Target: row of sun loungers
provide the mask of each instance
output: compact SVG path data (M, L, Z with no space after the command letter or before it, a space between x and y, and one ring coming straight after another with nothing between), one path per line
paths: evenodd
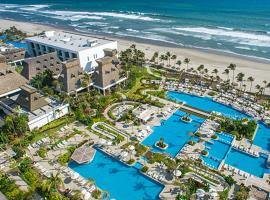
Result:
M48 137L46 137L28 146L28 150L30 150L30 151L34 148L39 148L43 145L51 143L50 142L50 138Z
M260 153L252 150L252 149L245 147L236 145L232 146L236 149L237 149L243 152L253 156L257 157L261 156L258 154Z
M159 172L153 171L148 171L146 174L151 177L157 180L162 182L166 182L165 176L158 173Z
M249 178L247 177L252 176L250 174L241 170L226 164L225 163L223 167L225 167L223 168L231 172L239 175L245 178Z

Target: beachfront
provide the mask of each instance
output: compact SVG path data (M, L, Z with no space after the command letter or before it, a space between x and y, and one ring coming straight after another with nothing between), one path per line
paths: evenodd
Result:
M0 187L4 194L9 195L8 189L13 188L25 195L40 195L47 198L55 196L71 199L146 199L215 199L224 198L233 199L239 195L254 197L258 193L267 197L269 189L270 170L269 125L270 120L269 99L266 94L269 89L267 82L262 83L255 93L243 86L246 77L240 73L236 74L236 66L232 65L225 69L229 70L224 79L219 77L219 72L214 69L211 76L204 66L193 70L189 59L185 58L177 67L172 64L176 59L171 52L159 55L150 60L145 58L146 54L137 49L136 44L118 54L119 60L112 51L105 48L103 61L97 66L104 70L104 74L110 74L107 70L120 73L102 77L102 81L111 87L104 93L93 87L91 77L79 70L78 62L71 62L70 66L66 67L67 61L63 62L63 69L72 69L70 84L75 80L81 81L85 87L72 94L59 90L59 79L63 75L55 70L56 77L51 77L50 90L48 84L47 71L35 74L44 78L47 82L37 84L39 90L70 105L69 114L53 121L42 127L30 131L23 126L14 126L13 119L3 118L3 124L8 136L0 135L3 147L1 151L1 180L9 183L8 188ZM114 85L115 79L124 73L126 77L122 84ZM78 37L73 36L64 40L65 44ZM51 53L43 59L55 60ZM39 49L45 49L36 44L35 52L39 54ZM39 38L50 37L46 33ZM35 56L43 58L44 54ZM168 59L158 59L164 56ZM12 173L15 169L19 173ZM122 66L125 71L119 70ZM66 53L61 53L61 58Z

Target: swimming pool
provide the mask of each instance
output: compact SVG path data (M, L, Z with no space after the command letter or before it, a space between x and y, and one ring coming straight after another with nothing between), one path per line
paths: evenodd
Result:
M200 118L196 116L191 115L192 121L191 123L187 123L183 122L180 118L185 115L186 115L186 113L179 110L172 115L169 119L165 120L163 124L159 126L153 128L153 133L149 136L143 141L142 140L142 144L147 146L151 146L153 151L156 152L164 152L169 154L170 156L175 157L179 151L191 138L191 137L188 132L195 132L199 127L204 120L203 118ZM155 147L155 143L161 138L163 138L164 142L168 144L168 148L164 150ZM194 141L198 141L199 139L200 138L194 137L193 138Z
M123 200L129 199L140 200L154 200L159 199L159 194L162 190L164 186L152 180L141 174L136 168L127 166L109 156L97 149L94 160L90 163L82 165L79 165L74 162L69 163L69 167L78 173L86 179L91 177L96 181L96 185L102 189L108 191L110 195L110 199Z
M269 151L270 151L270 127L261 122L258 122L258 129L255 137L253 143L258 146L259 146L263 149Z
M211 98L194 96L194 95L177 92L172 91L168 91L167 94L167 98L175 100L179 102L186 102L187 104L200 109L211 112L212 111L216 111L221 113L228 117L238 118L242 118L249 117L249 116L229 106L224 105L220 103L213 101ZM258 130L256 135L254 139L254 144L260 147L265 150L270 151L270 127L265 125L261 122L258 122Z
M231 144L230 144L232 140L228 140L229 136L227 136L224 134L218 134L219 137L218 140L212 140L209 142L205 142L205 150L208 151L208 155L206 156L201 156L201 159L203 159L205 165L206 165L217 170L222 161L226 156L231 147ZM226 137L226 141L224 141L225 139Z
M225 161L225 163L230 165L247 172L254 175L258 177L263 177L263 174L266 173L270 173L270 169L267 169L266 166L267 160L267 156L263 154L260 155L260 157L256 157L249 155L245 153L232 148Z
M172 91L168 91L167 94L167 98L175 100L179 102L184 102L191 106L207 111L211 112L214 111L219 112L228 117L237 118L244 118L249 117L249 116L229 106L224 105L220 103L214 101L210 98L206 97L199 97L194 95L188 94Z

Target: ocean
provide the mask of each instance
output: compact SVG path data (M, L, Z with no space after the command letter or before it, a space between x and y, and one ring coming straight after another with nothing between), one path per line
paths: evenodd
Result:
M270 61L270 0L173 0L169 1L165 0L133 0L135 1L123 0L17 0L0 0L0 18L12 19L20 21L37 22L43 24L67 28L74 30L96 34L126 38L142 39L154 43L164 43L170 45L180 46L225 52L252 57L259 58Z

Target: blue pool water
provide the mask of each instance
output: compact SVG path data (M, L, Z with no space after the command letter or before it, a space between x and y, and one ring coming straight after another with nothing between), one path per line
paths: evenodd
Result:
M262 154L260 157L254 157L247 154L239 151L232 148L225 161L225 163L235 167L242 170L259 177L263 177L263 174L266 173L270 173L270 170L266 168L267 158L267 156Z
M154 130L152 134L145 139L142 143L143 144L147 146L151 146L155 152L165 152L169 154L170 156L175 157L179 151L191 138L189 134L189 132L194 132L198 129L200 125L204 120L204 119L197 117L192 115L191 117L193 121L190 123L185 123L179 119L187 113L178 110L167 120L161 125L156 127L154 127ZM164 142L168 144L169 145L167 149L165 150L159 150L161 149L155 147L155 143L161 138L164 138ZM194 137L193 140L198 141L198 138Z
M239 118L244 118L248 117L247 115L233 108L214 101L211 98L194 96L194 95L177 92L172 91L168 91L170 92L167 92L167 97L170 99L177 100L175 101L181 102L185 102L189 105L203 110L211 112L214 111L219 112L228 117Z
M219 103L214 101L210 98L194 96L195 95L186 94L172 91L168 91L170 92L167 92L167 98L175 100L181 102L186 102L187 104L200 109L208 111L216 111L221 113L228 117L241 118L245 117L249 117L249 116L233 108ZM261 122L257 122L259 127L257 133L254 139L254 144L260 147L265 150L270 151L270 127L265 125Z
M211 142L205 142L205 146L206 146L205 150L209 153L206 158L206 156L201 156L205 164L212 168L217 169L218 169L219 166L221 162L226 156L228 152L230 149L230 144L222 142L223 141L217 140L211 140Z
M26 43L22 42L17 42L9 41L4 42L7 44L11 44L16 48L22 48L26 49L27 47Z
M259 146L263 149L269 151L270 151L270 127L261 122L258 122L259 127L258 128L256 135L253 142L254 142L255 145Z
M94 160L90 163L82 165L78 165L72 161L69 165L70 168L77 172L85 178L91 178L95 179L97 186L104 190L109 191L110 195L110 199L123 200L131 199L134 200L154 200L159 199L158 196L162 190L163 186L151 180L143 175L135 168L126 166L118 161L105 154L99 150L97 150Z

